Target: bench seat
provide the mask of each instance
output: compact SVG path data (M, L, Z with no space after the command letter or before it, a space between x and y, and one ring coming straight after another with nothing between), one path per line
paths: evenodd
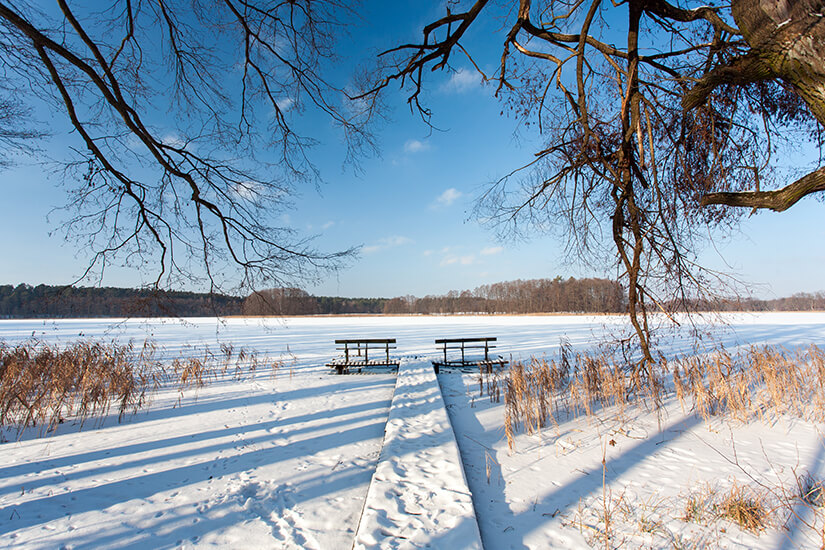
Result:
M337 374L349 373L351 369L356 369L360 373L363 368L384 366L389 367L398 367L400 363L395 359L391 359L389 354L391 349L395 349L396 338L390 339L339 339L335 340L336 345L344 345L335 349L345 352L343 356L337 357L325 365L335 369ZM375 358L375 351L379 352L378 358ZM372 350L374 358L369 358Z
M487 372L491 372L494 366L502 368L510 362L499 356L491 357L489 352L497 346L490 344L498 339L494 337L472 337L468 338L436 339L435 343L439 346L439 350L443 355L443 359L432 361L435 372L439 373L440 367L459 368L467 368L471 367L486 368ZM484 354L483 358L468 358L465 353L469 350L483 350ZM448 352L460 352L460 358L454 358L448 357Z

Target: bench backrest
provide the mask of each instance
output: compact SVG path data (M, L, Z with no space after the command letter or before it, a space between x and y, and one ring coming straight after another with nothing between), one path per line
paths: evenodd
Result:
M389 339L336 339L335 342L337 344L395 344L397 339L391 338Z
M466 343L481 342L486 342L495 341L498 339L495 337L478 337L474 338L465 338L443 339L436 339L434 343L438 344Z

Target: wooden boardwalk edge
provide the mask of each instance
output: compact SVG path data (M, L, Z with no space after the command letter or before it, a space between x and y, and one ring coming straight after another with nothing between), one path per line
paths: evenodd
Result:
M380 457L370 483L352 549L377 549L426 547L430 548L483 550L475 511L457 443L446 409L437 378L429 362L401 364L399 371Z

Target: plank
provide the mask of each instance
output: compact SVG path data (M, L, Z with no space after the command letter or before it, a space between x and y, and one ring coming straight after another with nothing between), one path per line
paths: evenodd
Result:
M336 339L334 344L396 344L396 338L380 339L373 339L370 338L366 339Z
M483 550L471 494L467 484L460 454L436 376L426 363L407 363L400 368L380 458L368 490L354 545L354 549L444 549Z
M471 342L485 342L496 341L498 337L474 337L472 338L462 338L440 339L436 339L435 342L437 344L454 343Z

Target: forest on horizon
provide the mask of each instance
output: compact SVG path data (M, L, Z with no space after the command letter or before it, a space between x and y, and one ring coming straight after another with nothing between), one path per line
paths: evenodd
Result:
M246 297L179 291L106 287L74 287L43 285L0 285L0 318L96 318L119 317L178 317L328 315L351 314L446 314L469 313L500 314L555 313L623 313L626 307L626 292L617 281L595 278L578 279L557 277L553 279L516 280L484 285L473 290L451 291L445 294L416 297L411 295L391 298L362 298L315 296L297 288L277 288L254 292ZM752 298L735 298L714 302L698 302L686 304L691 310L708 311L788 311L825 310L825 290L814 293L798 293L789 297L767 300Z

